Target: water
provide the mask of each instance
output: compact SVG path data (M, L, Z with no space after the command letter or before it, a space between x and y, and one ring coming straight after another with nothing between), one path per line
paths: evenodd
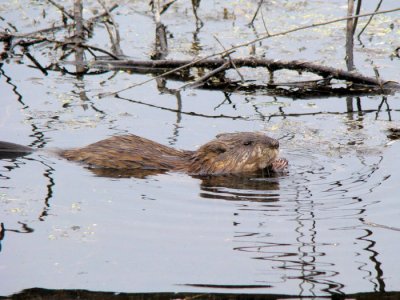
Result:
M29 68L30 61L13 59L3 62L0 83L2 106L0 113L0 139L31 146L49 148L82 146L113 135L130 132L176 148L195 149L221 132L248 131L263 131L280 140L282 156L289 160L289 173L252 178L226 176L202 178L176 173L151 175L144 178L122 178L99 176L80 165L41 152L22 158L0 160L0 220L4 225L0 256L0 295L5 296L35 287L53 290L79 289L120 293L152 293L171 292L298 295L322 295L400 291L398 252L399 219L400 143L389 138L389 129L400 127L400 104L398 95L296 100L259 94L227 93L197 89L182 91L180 104L174 95L158 91L155 82L140 86L116 97L97 98L98 93L117 90L151 77L121 72L87 76L82 80L55 72L44 75L36 69ZM219 44L209 35L217 31L226 44L253 38L255 33L245 25L257 3L247 6L240 2L228 4L211 1L201 5L205 25L198 36L203 53L212 52ZM342 49L328 49L322 45L342 44L342 27L336 25L325 31L307 31L293 37L280 38L261 45L258 51L267 51L268 57L330 61L343 65ZM127 8L118 14L126 54L145 59L152 48L152 20L143 13L148 8L139 3L125 3ZM382 78L398 80L399 59L391 57L391 41L399 37L395 30L385 34L371 34L366 46L357 52L358 65L371 76L370 60L380 61ZM175 17L184 13L190 18L190 7L180 4L164 18L175 37L171 42L171 57L191 57L194 24ZM16 23L21 14L26 16L18 23L21 31L28 31L34 17L43 28L47 24L40 13L44 5L26 2L26 8L13 11L3 2L2 7L7 21ZM291 13L313 19L314 13L323 4L310 0L303 8L278 3L270 7L271 26L280 19L297 25L296 18L287 19L279 13ZM337 2L323 9L327 17L337 17L345 13L345 6L334 12ZM43 46L32 52L43 62L48 61L48 49ZM394 15L386 15L382 26L392 23L398 29L400 25ZM107 46L108 40L98 32L91 42ZM224 6L236 16L228 20L220 19ZM168 80L167 88L177 88L185 83ZM133 26L132 17L141 19L143 26ZM377 44L381 53L371 55ZM379 22L370 32L381 30ZM54 10L48 17L57 19ZM307 47L299 51L297 44ZM258 30L262 30L262 23L257 23ZM306 37L314 42L303 43ZM170 109L159 109L148 104ZM355 112L348 110L351 103ZM182 113L174 111L181 106Z

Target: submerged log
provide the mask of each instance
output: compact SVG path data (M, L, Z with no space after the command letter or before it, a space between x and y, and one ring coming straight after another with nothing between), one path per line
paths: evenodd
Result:
M325 78L341 80L352 83L379 87L383 89L399 89L400 85L394 81L386 81L376 78L366 76L354 71L351 72L339 69L321 65L311 62L295 60L289 61L255 58L232 58L229 66L221 69L222 73L228 69L233 68L233 64L238 68L244 67L257 68L267 68L270 72L283 69L292 70L300 72L310 72ZM143 73L155 73L159 74L163 72L179 71L190 68L205 68L213 70L221 67L227 64L228 60L220 59L179 60L156 60L152 61L132 60L127 59L119 60L97 59L90 63L91 67L107 70L113 70L117 69ZM288 82L288 86L292 85Z

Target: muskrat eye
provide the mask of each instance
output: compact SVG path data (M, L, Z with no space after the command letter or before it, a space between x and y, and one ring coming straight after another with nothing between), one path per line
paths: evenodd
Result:
M277 140L275 140L271 143L273 148L278 149L279 147L279 141Z
M253 141L245 141L243 144L243 145L248 146L253 144Z

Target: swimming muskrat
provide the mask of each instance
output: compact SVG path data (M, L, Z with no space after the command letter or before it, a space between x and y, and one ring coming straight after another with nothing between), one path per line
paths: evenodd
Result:
M159 170L185 172L191 175L245 174L254 173L266 169L274 171L281 171L285 169L288 163L285 158L278 158L279 146L279 141L259 132L240 132L238 133L225 133L217 135L215 139L203 145L197 151L178 150L132 134L111 137L89 145L85 147L55 151L58 155L69 160L85 163L92 168L119 170ZM6 153L16 156L25 155L37 150L32 148L11 143L0 142L0 155Z

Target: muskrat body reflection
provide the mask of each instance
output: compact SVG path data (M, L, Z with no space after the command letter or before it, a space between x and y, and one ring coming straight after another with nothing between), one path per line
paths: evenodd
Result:
M152 170L185 172L191 175L247 174L254 173L266 169L277 171L285 169L288 163L286 159L278 158L279 144L277 140L258 132L240 132L238 133L225 133L217 135L215 139L203 145L197 151L178 150L132 134L112 137L89 145L84 147L58 151L57 154L69 160L84 163L92 168L109 169L118 171L135 170ZM30 148L13 144L0 142L0 152L7 145L7 151L10 152L12 145L19 146L24 153L35 151Z

